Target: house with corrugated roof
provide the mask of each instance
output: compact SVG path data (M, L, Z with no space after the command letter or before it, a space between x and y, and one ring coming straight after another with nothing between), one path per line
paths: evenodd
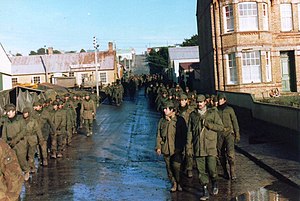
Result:
M188 46L186 47L172 47L168 48L169 58L169 74L174 82L178 82L182 81L182 79L186 82L188 78L188 74L184 73L188 71L181 71L180 73L180 65L184 63L199 63L199 47L197 46Z
M74 85L83 86L96 86L96 57L97 59L97 67L99 84L106 84L114 82L118 77L117 69L116 52L113 48L112 43L109 43L108 51L100 51L96 54L93 52L73 53L63 54L52 54L52 51L47 51L50 52L46 55L18 56L10 58L11 62L12 85L23 84L36 84L46 82L57 84L64 85L62 80L69 78L74 80ZM64 83L68 84L71 82L66 82Z
M11 78L11 63L10 59L7 54L1 43L0 44L0 91L3 90L11 89L12 85Z

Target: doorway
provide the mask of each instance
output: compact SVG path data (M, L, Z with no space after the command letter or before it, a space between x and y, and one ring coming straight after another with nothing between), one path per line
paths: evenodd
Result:
M296 75L295 60L295 56L294 51L283 51L285 52L280 52L280 62L281 68L282 86L282 91L287 92L295 92L297 91L296 80Z

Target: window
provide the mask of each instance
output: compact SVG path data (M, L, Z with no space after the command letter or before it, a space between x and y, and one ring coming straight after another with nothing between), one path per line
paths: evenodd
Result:
M233 9L232 5L228 5L224 7L224 31L227 32L232 32L234 29L234 22L233 13Z
M256 83L261 82L261 76L260 57L260 52L258 51L254 51L252 52L248 52L242 53L242 77L243 83L252 83L252 82Z
M239 8L239 30L242 31L249 31L258 30L258 21L257 10L257 6L256 2L247 2L243 3L239 3L238 10Z
M263 30L267 31L269 29L268 24L268 6L265 2L263 5Z
M74 72L69 72L69 77L74 77Z
M298 28L300 31L300 3L298 3Z
M272 81L272 75L271 66L270 53L271 52L267 51L265 56L266 60L266 81L268 82Z
M102 73L100 73L100 81L103 83L107 83L107 79L106 72Z
M16 85L18 83L18 79L16 78L12 78L12 85Z
M236 84L237 82L237 75L236 62L235 53L230 53L232 54L228 54L228 61L227 59L228 67L227 75L228 79L227 80L228 84Z
M281 31L291 31L292 29L292 11L291 4L280 4L280 8L281 24Z
M40 83L40 77L33 77L33 83L36 84Z

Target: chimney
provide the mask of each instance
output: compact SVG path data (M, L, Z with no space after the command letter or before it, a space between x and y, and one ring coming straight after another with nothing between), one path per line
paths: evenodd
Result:
M53 55L53 47L48 47L48 55Z
M110 42L108 44L108 51L111 52L113 51L113 44L114 43Z

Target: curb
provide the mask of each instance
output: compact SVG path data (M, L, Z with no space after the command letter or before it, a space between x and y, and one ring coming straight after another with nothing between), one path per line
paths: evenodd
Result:
M300 185L299 185L282 174L278 171L264 163L263 161L258 159L250 153L244 149L236 145L235 144L235 149L237 150L248 158L260 167L267 171L268 172L275 177L284 182L287 183L292 186L298 189L300 189Z

